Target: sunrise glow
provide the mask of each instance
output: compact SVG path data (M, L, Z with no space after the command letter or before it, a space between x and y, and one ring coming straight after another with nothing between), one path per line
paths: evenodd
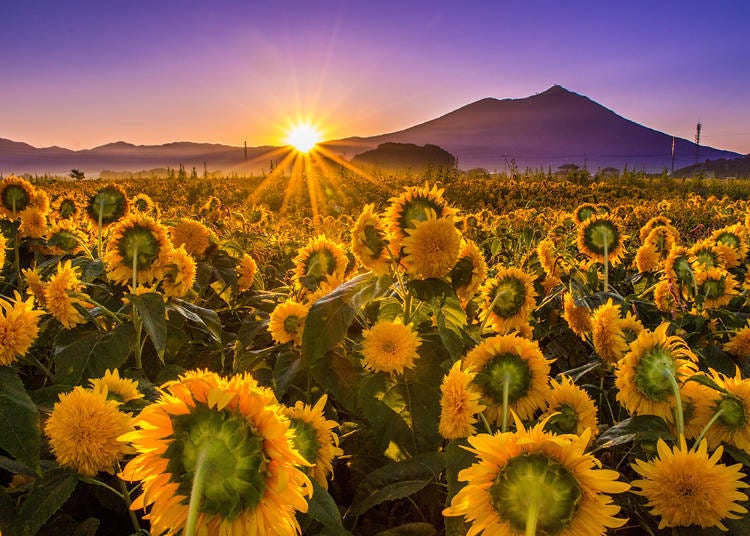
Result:
M299 124L292 127L289 131L285 139L286 144L293 146L298 152L306 153L313 149L322 139L319 131L312 124Z

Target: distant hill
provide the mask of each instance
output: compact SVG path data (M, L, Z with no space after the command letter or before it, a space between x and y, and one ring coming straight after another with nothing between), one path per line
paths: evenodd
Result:
M394 143L439 146L456 157L461 169L480 168L502 171L515 164L516 168L557 166L572 163L594 170L607 167L639 169L658 172L671 166L672 136L649 128L624 118L594 101L556 85L541 93L521 99L482 99L437 118L401 131L365 138L357 137L325 142L326 148L348 159L378 148L381 144ZM268 146L244 148L217 144L180 142L149 146L135 145L121 141L86 150L74 151L59 147L37 148L27 144L0 138L0 173L67 173L74 167L91 176L103 170L130 171L183 165L188 170L194 167L238 173L256 172L270 168L270 159L280 160L278 149ZM688 139L676 138L675 168L681 168L695 162L696 145ZM702 160L731 159L742 155L701 145L698 157Z
M347 157L387 142L437 145L457 156L460 169L479 167L504 171L513 163L519 168L557 166L571 162L592 170L607 167L660 171L671 166L672 136L649 128L624 118L589 98L556 85L541 93L521 99L504 99L486 98L467 105L436 119L396 132L365 138L349 138L330 143L331 147ZM695 143L677 137L675 167L683 167L695 161ZM738 153L700 146L700 159L734 158Z
M729 159L707 160L701 163L688 166L674 171L674 177L691 177L701 175L708 177L719 178L750 178L750 154L739 158Z
M422 146L413 144L388 142L381 144L376 148L354 156L352 160L353 164L377 167L385 170L402 171L422 171L428 168L455 168L457 159L452 154L437 146L429 144Z

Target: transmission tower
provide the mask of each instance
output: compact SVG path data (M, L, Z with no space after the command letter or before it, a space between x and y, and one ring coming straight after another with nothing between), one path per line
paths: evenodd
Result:
M699 164L700 148L700 137L702 126L701 122L699 121L696 126L695 145L696 145L695 150L695 164Z

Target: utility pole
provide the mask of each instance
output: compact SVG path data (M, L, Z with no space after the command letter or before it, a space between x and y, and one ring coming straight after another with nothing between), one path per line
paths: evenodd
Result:
M671 171L670 175L673 175L674 171L675 154L676 138L675 136L672 137L671 158Z
M244 141L244 160L247 160L247 143L248 142Z
M695 160L695 164L699 164L700 146L700 137L702 126L700 120L697 124L696 130L695 141L696 146L695 151L696 151Z

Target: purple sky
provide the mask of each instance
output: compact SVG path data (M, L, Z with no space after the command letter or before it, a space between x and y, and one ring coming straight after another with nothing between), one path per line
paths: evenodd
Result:
M750 154L750 40L747 35L750 1L507 2L375 1L280 1L276 2L172 0L91 2L38 0L0 3L0 136L38 146L58 145L78 149L121 140L143 145L182 140L254 145L281 144L287 124L299 117L311 117L330 138L396 131L433 118L483 97L516 98L538 93L557 83L587 96L626 117L653 128L692 139L698 119L703 123L702 143Z

